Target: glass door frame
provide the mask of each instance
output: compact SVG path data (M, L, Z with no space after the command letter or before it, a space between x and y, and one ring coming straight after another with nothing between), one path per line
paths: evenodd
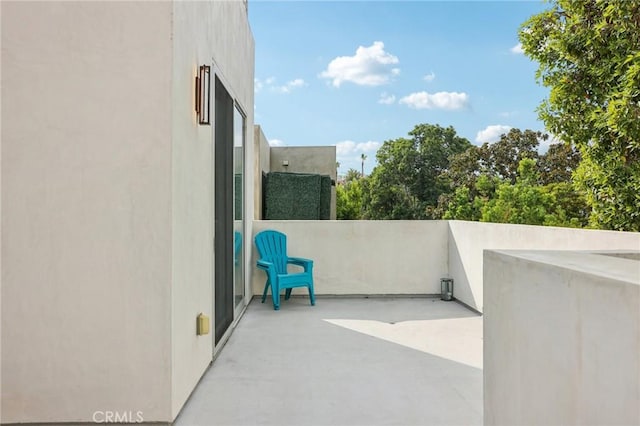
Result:
M246 201L246 187L247 189L246 169L247 116L243 108L236 100L234 103L234 170L236 162L236 118L239 117L242 121L241 150L240 148L241 172L241 217L239 226L241 234L241 239L242 243L240 247L239 263L234 270L234 319L238 320L247 304L247 263L246 258L247 250L247 246L251 247L251 239L247 238ZM241 284L236 282L238 278L235 273L239 267ZM241 297L238 300L238 288L242 289ZM234 221L235 223L235 203L234 201ZM235 193L235 175L234 177L234 195ZM236 224L234 223L234 232L236 228Z

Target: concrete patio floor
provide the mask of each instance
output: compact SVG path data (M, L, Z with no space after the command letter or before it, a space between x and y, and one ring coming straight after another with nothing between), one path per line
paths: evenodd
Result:
M280 311L273 311L270 299L263 305L258 298L253 300L227 343L192 395L174 424L179 426L212 425L228 426L263 425L481 425L483 421L482 370L482 317L455 302L444 302L436 298L319 298L315 307L309 306L308 298L295 298L282 302Z

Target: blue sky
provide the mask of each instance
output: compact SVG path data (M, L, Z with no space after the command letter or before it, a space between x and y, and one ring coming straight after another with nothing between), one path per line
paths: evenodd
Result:
M272 145L301 146L336 145L341 175L350 168L361 169L361 153L366 153L365 174L375 166L375 152L384 141L404 137L416 124L425 123L454 127L459 134L476 144L494 141L511 126L522 129L545 130L534 110L549 92L535 82L536 65L519 51L517 33L519 26L530 16L549 6L541 2L379 1L256 1L249 2L249 17L256 44L255 89L255 122L260 125Z

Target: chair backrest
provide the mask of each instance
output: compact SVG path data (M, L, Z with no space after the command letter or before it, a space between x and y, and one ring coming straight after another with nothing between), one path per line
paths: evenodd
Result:
M240 232L236 231L234 233L234 260L237 264L239 257L239 256L242 246L242 235Z
M277 273L287 273L287 256L286 235L278 231L272 230L264 230L255 235L255 241L261 260L267 261L273 263L276 267Z

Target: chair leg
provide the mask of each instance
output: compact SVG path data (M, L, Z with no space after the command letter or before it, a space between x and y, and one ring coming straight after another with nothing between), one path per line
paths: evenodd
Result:
M289 288L287 290L286 288L285 296L285 300L289 300L289 299L291 295L292 290L293 289Z
M267 293L268 288L270 284L269 281L269 279L267 279L263 292L262 299L261 298L262 303L264 303L266 299Z
M310 300L310 304L313 306L315 306L315 298L313 282L311 281L308 287Z
M277 284L272 284L271 287L274 310L279 310L280 306L280 292L279 288Z

